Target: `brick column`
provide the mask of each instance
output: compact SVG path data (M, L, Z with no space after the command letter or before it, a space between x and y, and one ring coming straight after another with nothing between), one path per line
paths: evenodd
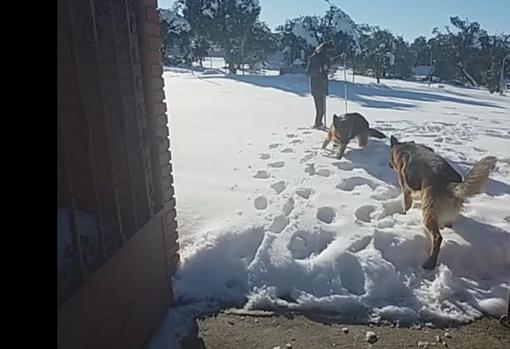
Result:
M179 250L172 171L168 123L164 91L163 66L161 51L162 46L159 19L159 15L156 9L157 5L157 0L139 0L139 4L143 7L143 11L138 11L144 15L143 27L141 31L143 39L140 43L143 52L147 52L140 59L145 60L144 85L146 96L147 113L150 125L152 142L153 147L151 149L152 154L153 172L157 171L158 178L155 182L155 190L159 192L161 196L156 198L156 207L163 209L165 219L166 241L170 274L173 275L179 261Z

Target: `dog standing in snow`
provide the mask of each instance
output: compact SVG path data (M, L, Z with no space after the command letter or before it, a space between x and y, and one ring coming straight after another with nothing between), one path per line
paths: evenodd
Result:
M423 265L423 269L433 269L436 265L442 239L440 229L452 226L466 199L479 193L483 185L488 178L491 171L495 166L496 158L491 156L485 157L475 164L465 179L442 157L437 154L430 148L424 145L413 142L400 142L392 135L390 139L391 146L389 166L398 173L399 181L403 194L404 213L410 209L412 204L412 193L418 193L421 198L421 208L425 229L431 237L432 243L429 257Z
M369 124L365 117L358 113L353 113L348 113L341 116L333 115L333 120L328 132L321 149L325 149L330 142L334 142L335 144L339 144L339 150L338 159L342 158L346 149L347 145L352 139L357 138L358 144L361 146L367 146L369 136L381 139L386 137L384 134L374 129L369 127Z

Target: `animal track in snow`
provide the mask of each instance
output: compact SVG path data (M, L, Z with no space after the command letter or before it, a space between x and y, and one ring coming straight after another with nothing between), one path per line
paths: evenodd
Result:
M329 177L331 173L331 170L327 169L319 169L316 173L317 175L325 177Z
M312 193L312 189L308 188L299 188L295 190L296 194L305 199L309 199Z
M372 240L372 236L371 235L367 235L360 238L360 239L353 242L352 242L346 250L352 253L356 253L361 251L367 247L368 245Z
M375 183L369 179L362 177L350 177L342 180L336 187L341 190L348 191L352 191L355 187L365 185L367 185L373 190L379 186Z
M371 213L375 211L376 210L376 206L372 205L364 205L355 210L355 217L359 220L368 223L370 223L371 219Z
M293 258L298 259L305 259L310 257L313 255L317 255L324 251L327 247L334 239L335 234L332 232L321 230L314 232L302 231L298 231L294 233L289 242L288 247L290 251Z
M286 137L289 138L293 138L297 137L297 135L292 133L286 134Z
M285 181L279 181L271 185L271 188L275 190L277 194L279 194L285 190L286 186Z
M307 164L307 166L304 171L306 172L304 173L308 173L311 176L315 174L316 173L315 169L315 165L313 164Z
M270 154L264 153L262 154L260 154L259 157L260 159L265 160L269 159L271 156Z
M261 210L266 209L268 204L267 199L263 196L258 196L254 201L254 205L256 209Z
M294 208L295 202L293 198L290 198L284 205L282 209L285 216L288 217L293 210Z
M274 149L282 145L280 144L282 143L272 143L274 144L270 144L269 147L270 149Z
M285 163L284 161L278 161L268 164L268 167L276 168L280 168L284 167Z
M289 219L283 215L276 216L272 223L268 229L270 231L274 233L281 233L289 223Z
M300 163L304 163L315 157L317 154L317 152L313 151L303 157L300 161Z
M331 164L341 170L348 171L350 171L354 169L355 168L354 166L351 162L347 162L343 161L344 162L337 161L339 162L334 162Z
M259 170L254 176L254 178L262 179L266 179L270 177L269 173L267 171L263 170Z
M336 216L335 211L330 207L322 207L317 210L316 218L321 221L328 224L332 223L334 219Z
M293 149L291 148L283 148L285 149L281 150L281 153L292 153L293 151Z

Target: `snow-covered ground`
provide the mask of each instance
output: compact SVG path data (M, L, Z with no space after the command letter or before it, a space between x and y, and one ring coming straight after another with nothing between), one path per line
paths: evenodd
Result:
M343 159L338 161L331 152L319 150L325 134L309 128L314 118L313 100L309 94L307 78L301 75L253 76L191 75L186 71L170 69L165 75L182 263L173 281L177 303L186 304L172 310L153 343L168 343L177 334L172 329L172 320L178 319L181 324L205 310L227 304L250 310L270 310L279 308L330 313L346 321L369 322L383 319L405 321L468 321L487 313L497 315L504 313L510 282L510 98L492 95L486 91L434 84L430 89L424 84L384 79L378 86L372 78L356 77L355 84L348 82L349 110L362 113L376 129L400 139L425 143L433 148L464 175L476 161L487 155L496 155L499 161L483 193L470 200L453 228L443 230L443 241L437 268L431 272L420 267L426 258L429 242L424 231L418 202L406 215L402 214L401 194L395 173L388 167L389 141L370 140L367 147L360 149L356 143L350 143ZM330 123L332 113L344 113L344 86L339 75L330 85L327 118Z

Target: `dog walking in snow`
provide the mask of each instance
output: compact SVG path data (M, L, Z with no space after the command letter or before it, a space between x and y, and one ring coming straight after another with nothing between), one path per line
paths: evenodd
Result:
M436 265L442 239L440 229L452 226L466 199L480 193L482 187L495 166L496 158L491 156L485 157L475 164L465 179L442 157L437 154L430 148L424 145L412 142L400 142L392 135L390 139L391 146L389 166L398 173L399 182L403 193L403 199L404 213L410 209L412 204L412 193L418 193L421 198L421 208L425 229L431 237L432 243L429 257L423 265L423 269L433 269Z
M365 117L358 113L354 112L355 113L348 113L341 116L333 115L333 120L328 132L325 140L322 146L322 150L326 148L331 141L339 145L339 150L338 159L342 158L346 149L347 145L352 139L357 138L358 144L361 146L367 146L369 136L381 139L386 137L384 134L374 129L369 127L369 124Z

